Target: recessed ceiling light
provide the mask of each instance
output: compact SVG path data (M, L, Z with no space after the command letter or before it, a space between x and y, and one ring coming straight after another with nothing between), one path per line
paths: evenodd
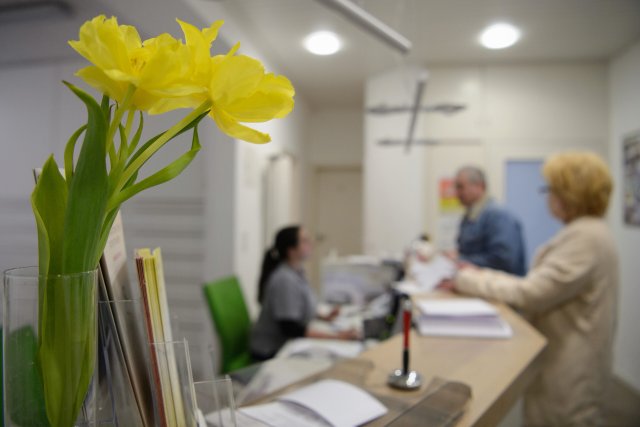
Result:
M304 45L307 50L316 55L332 55L339 51L342 45L341 41L335 33L328 31L319 31L311 34L305 38Z
M497 23L486 28L482 33L480 37L480 42L485 48L492 49L501 49L509 47L516 43L520 37L520 30L512 25L505 23Z

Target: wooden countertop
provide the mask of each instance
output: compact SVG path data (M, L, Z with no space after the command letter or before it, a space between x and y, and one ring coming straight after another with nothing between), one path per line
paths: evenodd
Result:
M402 338L400 334L364 352L358 358L341 361L325 372L303 380L260 400L264 402L284 392L324 378L333 378L350 382L370 392L381 400L389 409L387 415L374 421L366 426L384 426L395 420L406 411L414 406L426 396L427 385L435 377L467 384L472 388L472 398L463 416L455 426L495 426L504 417L538 372L541 354L546 345L546 339L508 306L495 304L501 315L513 328L513 337L509 339L460 338L438 337L423 337L413 330L411 338L411 369L418 371L423 376L424 384L418 391L400 391L389 388L386 384L388 374L401 366L401 352ZM432 294L413 298L441 298L444 296Z

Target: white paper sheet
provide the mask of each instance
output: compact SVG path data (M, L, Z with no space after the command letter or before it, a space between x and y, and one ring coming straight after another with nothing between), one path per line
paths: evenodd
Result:
M280 351L277 356L279 358L286 358L294 356L317 357L342 358L353 358L357 356L363 351L364 347L362 342L352 341L321 339L305 338L299 338L294 340L290 340Z
M354 427L364 424L381 416L387 412L387 408L370 394L359 388L348 383L336 380L323 380L280 397L278 402L242 408L238 411L244 414L274 427L324 427L328 426L339 427Z
M286 359L276 358L262 364L260 369L247 385L236 397L236 401L238 405L255 400L261 397L328 369L334 364L333 360L329 359L316 358L312 359L302 358L290 358Z
M415 262L412 266L408 274L422 291L433 291L443 280L452 278L455 274L456 270L455 264L448 258L443 255L436 255L428 262Z
M296 403L310 409L316 413L321 415L334 427L345 427L358 426L384 415L387 411L386 407L372 396L363 390L346 382L334 380L324 380L283 396L279 400Z
M253 406L240 409L241 413L257 421L273 427L289 427L293 426L302 427L330 427L330 424L309 410L291 403L283 402L274 402L265 404Z
M395 289L407 295L411 296L419 294L423 294L429 291L420 287L417 282L409 281L404 281L400 282L396 282L394 285Z
M220 413L218 412L209 413L205 418L206 424L202 426L198 425L198 427L241 427L268 427L269 425L236 410L233 420L229 411L227 410Z

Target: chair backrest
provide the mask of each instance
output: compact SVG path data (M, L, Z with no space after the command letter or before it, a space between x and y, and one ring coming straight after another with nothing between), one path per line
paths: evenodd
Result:
M249 347L249 336L251 328L251 322L239 281L236 277L228 277L204 285L204 293L210 309L215 328L218 334L221 347L221 372L225 373L242 368L252 363Z

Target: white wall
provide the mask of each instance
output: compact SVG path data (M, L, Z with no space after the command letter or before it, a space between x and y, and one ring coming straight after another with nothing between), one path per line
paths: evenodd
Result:
M10 65L0 66L0 128L2 132L0 147L4 155L0 157L0 179L3 184L0 188L0 227L2 239L0 243L0 269L4 269L37 264L37 245L35 227L29 199L34 184L32 172L33 167L41 167L48 155L55 152L60 160L64 128L75 129L81 124L83 112L81 106L77 105L72 94L65 91L59 82L70 70L69 63L51 62L45 65ZM62 112L73 111L78 112L78 118L73 118Z
M309 123L305 143L305 167L306 173L303 199L304 203L302 215L306 226L313 231L316 219L316 175L318 168L337 167L361 167L363 162L363 138L364 118L362 109L354 108L331 108L326 107L311 110L309 118ZM311 275L315 277L315 273Z
M238 141L235 174L236 186L234 240L234 272L239 276L251 314L255 317L258 313L257 294L257 286L263 254L274 236L265 237L265 197L266 187L264 178L271 156L282 153L288 153L294 157L294 207L290 220L291 223L300 222L303 181L304 143L308 114L308 109L303 99L298 98L293 113L285 119L279 120L260 126L261 130L269 132L273 141L265 145L255 145Z
M424 182L424 159L419 148L408 154L400 147L380 147L377 142L383 138L405 138L409 120L409 114L400 114L384 116L370 115L365 116L364 138L363 191L364 216L363 220L364 252L375 255L398 252L424 228L425 211ZM422 70L417 68L408 68L368 79L365 95L365 105L369 107L381 104L395 105L409 105L413 97L413 87L410 82L414 82Z
M300 221L302 209L302 192L306 178L305 169L304 147L309 111L303 96L297 93L294 112L286 118L256 127L271 134L273 142L262 146L237 141L233 163L236 189L234 194L233 235L233 242L229 244L229 250L233 255L233 273L239 276L250 311L254 317L257 313L257 282L263 254L269 242L265 242L264 217L265 186L263 181L270 157L285 152L291 154L295 159L295 198L291 222ZM279 74L284 72L272 58L268 58L256 47L243 26L244 22L238 22L228 8L234 6L206 0L185 0L184 3L206 23L221 19L225 21L219 37L229 46L241 41L240 53L257 57L263 62L267 70ZM225 50L213 49L220 52Z
M491 193L498 199L502 199L504 190L504 163L510 159L542 158L555 151L573 148L591 149L606 155L606 142L608 138L606 65L602 63L508 65L429 67L429 78L423 103L455 102L465 104L468 109L455 115L422 114L417 125L416 137L437 140L438 146L416 147L408 154L400 147L381 147L377 143L380 138L405 139L410 115L406 113L386 116L370 115L365 116L365 234L365 251L372 254L399 251L423 229L436 234L441 215L438 211L437 182L445 174L452 175L460 164L456 151L466 146L478 153L475 163L487 169ZM369 79L366 92L366 105L408 105L412 103L415 81L419 69L407 68L402 71L394 71ZM398 211L403 211L402 220L395 220Z
M364 118L362 109L343 108L322 108L313 110L309 122L306 160L315 166L348 166L361 165L363 160L363 134Z
M640 42L612 61L609 73L611 126L610 156L614 178L616 183L610 216L619 251L621 279L620 285L618 327L616 342L614 367L616 374L640 391L640 337L637 329L640 322L640 312L637 305L640 300L640 266L638 262L640 251L640 228L625 225L623 221L622 204L623 177L622 164L622 138L632 132L640 131Z

